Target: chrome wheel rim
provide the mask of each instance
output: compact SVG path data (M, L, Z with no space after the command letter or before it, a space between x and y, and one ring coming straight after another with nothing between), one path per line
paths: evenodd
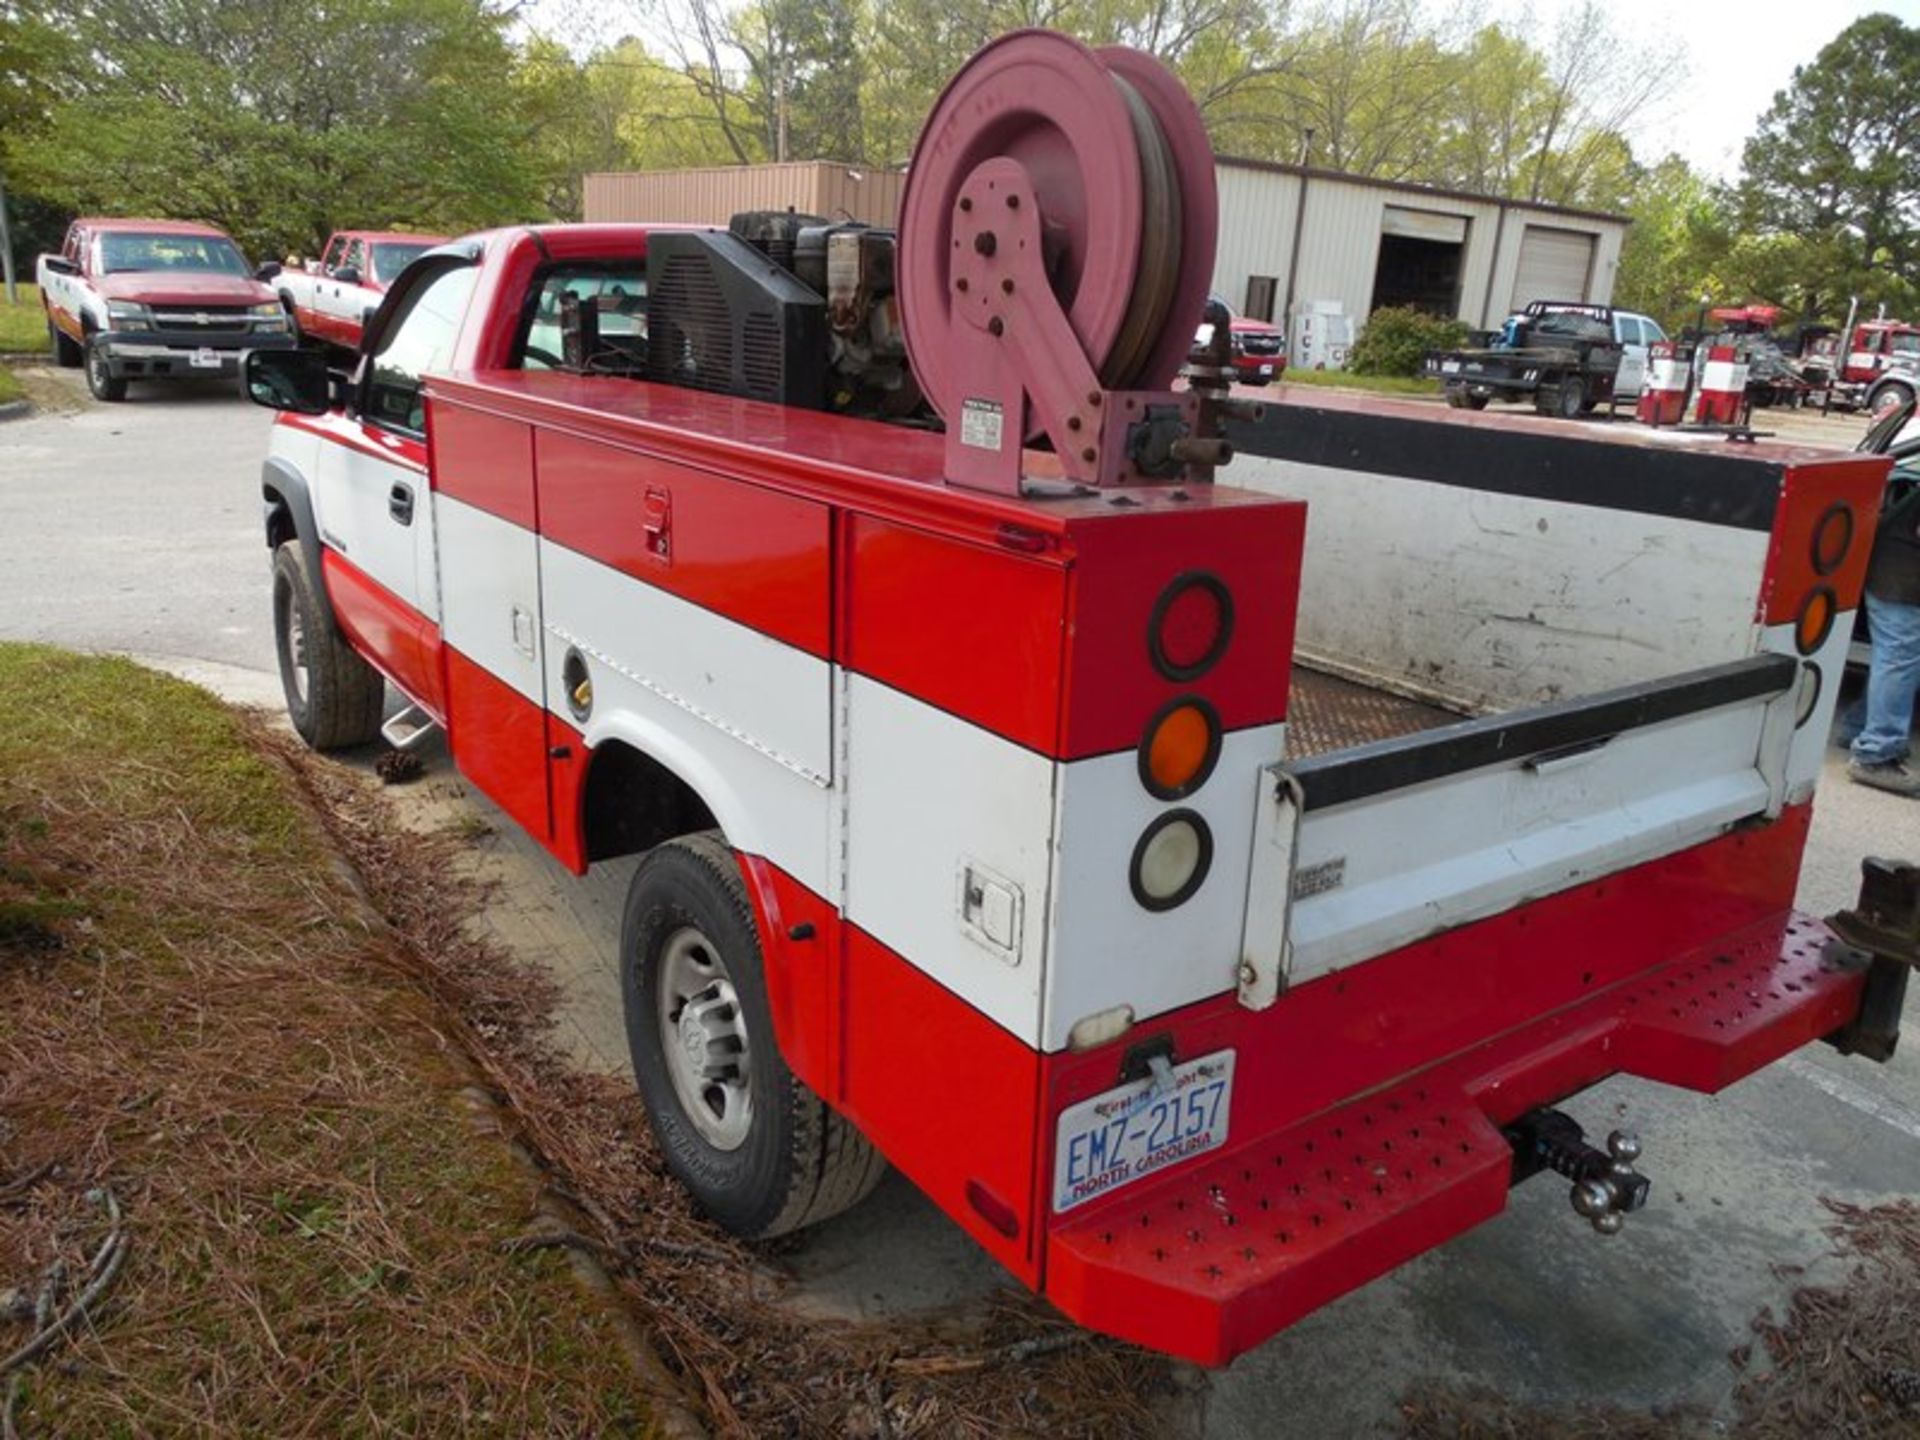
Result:
M752 1118L749 1038L737 992L719 951L698 928L687 926L672 933L665 942L658 968L658 1023L667 1072L682 1111L703 1139L720 1151L733 1151L745 1142Z
M296 698L304 705L308 696L309 677L307 653L304 630L298 605L290 595L287 600L285 626L288 662L291 682Z

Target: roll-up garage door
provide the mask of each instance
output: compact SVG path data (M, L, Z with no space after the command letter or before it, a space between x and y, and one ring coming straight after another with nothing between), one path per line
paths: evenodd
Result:
M1511 306L1515 311L1535 300L1584 300L1592 263L1594 236L1583 232L1528 225L1523 232Z

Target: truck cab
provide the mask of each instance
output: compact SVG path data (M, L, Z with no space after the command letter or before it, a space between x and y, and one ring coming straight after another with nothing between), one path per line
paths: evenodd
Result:
M1614 386L1614 394L1621 399L1636 399L1645 387L1652 345L1667 341L1668 336L1659 323L1650 316L1614 308L1612 318L1615 341L1621 346L1621 359Z
M365 321L406 265L447 237L399 232L343 231L331 235L318 260L305 266L283 270L277 278L278 293L301 338L350 351L358 349Z
M266 281L275 271L271 265L254 272L230 237L215 227L182 221L82 218L70 225L59 253L40 256L36 272L55 362L64 367L85 366L88 387L97 400L124 400L129 381L235 376L246 350L285 348L293 343L284 311Z

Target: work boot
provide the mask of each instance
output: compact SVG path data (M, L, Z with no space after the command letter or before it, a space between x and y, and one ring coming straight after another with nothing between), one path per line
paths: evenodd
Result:
M1910 798L1920 798L1920 776L1903 761L1868 763L1855 759L1849 762L1848 774L1851 781Z

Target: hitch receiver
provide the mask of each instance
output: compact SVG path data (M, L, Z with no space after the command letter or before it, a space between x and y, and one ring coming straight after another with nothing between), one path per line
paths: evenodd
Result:
M1605 1150L1587 1143L1582 1127L1564 1112L1543 1107L1525 1114L1502 1131L1514 1151L1512 1184L1516 1185L1549 1168L1574 1182L1569 1196L1572 1207L1602 1235L1618 1234L1627 1214L1644 1207L1650 1192L1650 1181L1632 1166L1642 1153L1639 1139L1619 1129L1608 1135Z
M1855 1018L1826 1038L1840 1053L1861 1055L1884 1064L1895 1054L1910 971L1920 967L1920 865L1868 856L1862 863L1862 882L1857 906L1829 917L1828 924L1841 944L1872 957L1860 1008Z

